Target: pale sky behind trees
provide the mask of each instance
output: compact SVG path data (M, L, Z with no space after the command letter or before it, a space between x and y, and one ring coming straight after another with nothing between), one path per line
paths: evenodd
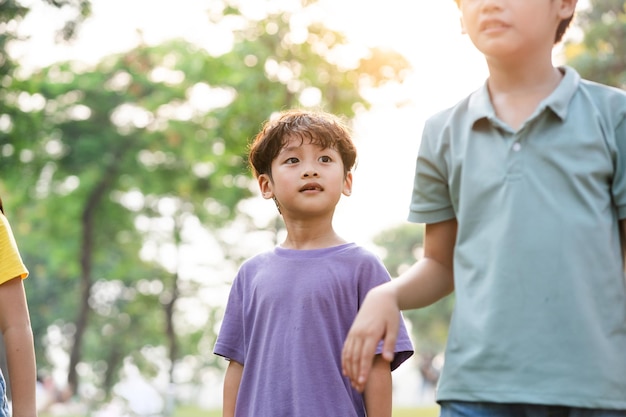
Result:
M397 0L375 1L349 0L319 0L319 14L328 27L344 31L356 49L375 46L390 47L403 54L413 66L413 71L402 85L394 85L366 96L373 104L370 111L357 116L354 121L354 136L359 152L359 161L354 176L353 195L340 201L335 220L336 229L344 238L368 245L374 235L385 229L405 222L411 193L413 170L424 120L430 115L451 105L481 85L486 77L486 68L481 56L461 32L458 10L453 0ZM36 6L22 27L23 33L33 37L28 46L12 53L26 68L44 66L58 60L73 59L91 63L97 62L104 55L129 49L136 45L140 39L149 44L155 44L172 37L182 37L200 44L215 54L226 52L233 39L228 27L207 24L207 10L219 3L211 0L182 0L175 3L167 0L93 0L93 15L84 25L75 42L68 45L58 45L53 42L55 29L59 28L63 20L60 12ZM261 7L287 8L299 0L274 0L267 2L256 0L240 0L239 5L252 16L262 13ZM275 213L273 203L260 199L255 211L261 220ZM36 5L36 0L23 0L25 4Z

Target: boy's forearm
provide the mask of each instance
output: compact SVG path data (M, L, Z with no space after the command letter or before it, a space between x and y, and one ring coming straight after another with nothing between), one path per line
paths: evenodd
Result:
M391 417L392 413L392 380L389 362L383 359L380 355L376 355L374 361L369 379L364 390L364 397L366 412L368 417Z
M33 336L23 282L19 276L0 285L0 327L4 340L6 354L8 373L12 395L12 401L13 417L33 417L37 415L36 408L36 369Z
M393 297L397 300L397 304L400 310L404 310L420 308L430 305L451 293L454 289L453 274L453 270L432 259L424 258L417 262L400 276L391 281L389 290L393 292Z
M37 417L36 404L36 369L32 329L28 326L9 328L4 334L4 338L7 355L7 364L10 384L12 395L12 401L13 417Z
M454 290L453 261L457 229L457 221L453 219L433 224L427 224L425 228L424 245L424 258L417 262L400 276L389 283L389 290L395 299L399 308L403 310L425 307L435 302L449 294Z
M222 417L234 417L235 413L235 407L244 366L235 361L231 360L225 374L224 380L223 403Z

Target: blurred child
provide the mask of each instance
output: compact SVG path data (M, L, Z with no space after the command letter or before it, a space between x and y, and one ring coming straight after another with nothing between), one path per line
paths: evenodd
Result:
M424 257L399 278L370 291L345 342L342 359L345 373L361 391L366 383L376 345L384 339L383 356L391 360L398 327L398 310L424 307L455 291L455 306L437 394L442 416L564 416L593 417L626 416L626 281L624 275L624 237L626 233L626 95L623 91L581 79L573 68L552 66L552 46L560 41L575 12L576 0L458 0L464 29L485 58L490 73L485 85L451 108L436 114L426 122L417 161L409 220L426 224Z
M0 417L33 417L37 415L36 406L36 370L33 337L25 293L22 280L28 276L28 272L22 261L10 226L4 214L2 202L0 198L0 329L2 333L7 359L8 375L11 391L12 414L9 414L9 404L7 400L5 382L0 373Z
M352 185L352 169L356 159L356 150L347 129L337 117L325 113L291 110L267 122L251 146L249 159L263 197L274 201L283 218L287 232L284 242L272 250L249 259L242 265L232 286L222 326L215 347L215 353L230 359L224 382L223 416L270 417L391 416L391 371L413 354L412 346L405 328L400 324L398 342L389 348L397 354L392 364L377 355L372 364L372 376L362 395L351 387L349 380L342 375L340 354L344 338L366 293L375 286L388 281L390 277L379 259L369 252L337 235L332 226L334 210L342 195L350 196Z

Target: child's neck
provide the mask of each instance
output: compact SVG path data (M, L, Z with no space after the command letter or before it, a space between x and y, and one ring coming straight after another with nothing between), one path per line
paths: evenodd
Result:
M287 225L287 235L281 246L288 249L296 249L301 250L314 249L318 249L335 246L347 243L347 241L340 237L333 229L331 224L312 224L309 222L290 222Z
M562 77L560 70L552 66L551 62L547 65L541 66L531 65L508 68L490 65L490 74L488 82L489 91L492 103L497 116L515 130L519 129L522 125L535 110L541 101L550 95L559 84Z

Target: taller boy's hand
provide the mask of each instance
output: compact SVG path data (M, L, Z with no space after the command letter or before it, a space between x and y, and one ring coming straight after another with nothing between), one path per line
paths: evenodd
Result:
M372 365L378 343L383 339L383 358L390 362L393 360L395 346L400 324L400 313L393 292L388 289L385 283L369 292L345 340L342 355L342 368L344 375L349 378L354 388L361 392L363 391Z

